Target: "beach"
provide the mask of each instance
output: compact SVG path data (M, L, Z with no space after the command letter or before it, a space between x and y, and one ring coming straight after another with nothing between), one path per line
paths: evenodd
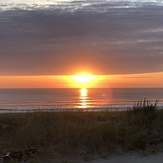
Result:
M130 162L135 163L155 163L153 162L158 163L162 163L163 157L163 153L157 153L159 154L145 156L141 156L137 154L128 154L117 156L113 156L108 159L104 160L105 159L99 159L91 161L89 162L92 163L132 163Z
M93 160L87 161L90 163L132 163L130 162L135 163L151 163L155 162L158 163L162 163L163 157L163 153L159 153L147 155L146 156L142 155L139 153L125 153L127 154L117 155L113 155L108 158L104 159L100 158L96 158ZM84 163L86 161L82 161L80 162L79 160L80 163Z
M150 155L144 156L138 153L126 153L128 154L117 155L113 155L108 158L104 159L100 158L96 158L92 160L87 161L79 160L74 160L74 161L72 160L68 161L67 159L67 162L76 163L86 163L84 162L93 163L132 163L130 162L135 163L162 163L163 157L163 153L159 153ZM60 163L59 161L58 163Z
M0 129L1 133L0 140L0 150L1 156L12 151L24 151L30 148L38 148L38 154L33 158L29 160L42 163L42 159L45 162L56 162L60 163L69 162L89 162L93 163L118 162L122 161L125 162L130 159L136 161L143 160L143 162L157 158L158 162L163 157L161 153L163 149L163 138L162 134L163 118L163 110L158 110L156 103L148 103L148 100L136 105L132 110L122 111L116 111L108 112L110 111L92 112L44 112L14 113L0 114Z
M112 155L107 158L103 159L105 158L96 157L92 158L89 160L83 160L83 158L75 158L77 157L71 158L67 157L66 159L65 157L58 159L45 159L35 158L32 160L26 162L29 163L88 163L86 162L91 163L132 163L130 162L135 163L162 163L163 157L163 153L161 152L153 154L145 155L143 155L139 153L133 152L135 153L129 153L118 155ZM2 159L2 155L0 155L1 159L0 158L0 163L3 163Z

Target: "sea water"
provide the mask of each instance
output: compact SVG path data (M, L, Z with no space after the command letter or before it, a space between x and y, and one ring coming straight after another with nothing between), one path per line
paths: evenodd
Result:
M89 110L112 109L121 109L128 108L133 106L134 102L141 101L145 98L149 100L154 103L156 99L159 100L158 106L163 106L163 88L100 88L96 89L92 88L88 89L89 88L69 89L59 89L50 88L46 89L0 89L0 112L18 111L23 112L21 111L47 110L47 111L51 110L55 110L59 111L71 109L74 110L81 110L85 109Z

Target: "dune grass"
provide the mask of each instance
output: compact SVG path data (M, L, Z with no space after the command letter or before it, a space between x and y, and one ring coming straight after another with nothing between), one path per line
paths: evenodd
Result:
M52 157L58 155L63 154L67 155L76 154L80 155L88 153L99 153L103 151L113 152L120 148L127 150L134 150L145 149L149 146L160 144L163 140L163 110L158 110L154 107L153 111L143 111L147 109L145 106L143 109L137 108L131 110L119 112L50 112L21 113L7 114L0 114L0 153L4 153L11 150L17 150L26 149L30 147L37 147L42 156L48 156Z

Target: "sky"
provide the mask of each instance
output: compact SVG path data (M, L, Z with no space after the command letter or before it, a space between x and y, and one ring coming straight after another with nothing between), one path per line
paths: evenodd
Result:
M39 2L35 0L1 0L0 5L0 88L9 87L68 87L72 84L70 79L65 82L63 75L74 75L83 72L88 72L91 74L101 76L97 82L98 87L163 87L163 19L163 0L72 0L40 0ZM38 86L38 80L41 84ZM99 82L103 83L100 86Z

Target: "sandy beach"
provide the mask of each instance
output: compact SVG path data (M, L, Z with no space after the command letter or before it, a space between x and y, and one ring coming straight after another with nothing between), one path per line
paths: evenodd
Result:
M135 163L155 163L153 162L158 163L162 163L163 157L163 153L158 153L158 154L143 156L142 156L138 154L128 154L120 155L116 156L116 155L110 157L106 159L96 159L88 162L93 163L132 163L130 162Z
M158 153L145 156L137 153L128 153L120 155L113 155L105 159L99 158L93 158L89 160L84 160L80 158L62 158L55 160L57 159L43 159L43 160L35 158L27 162L28 163L36 162L37 163L87 163L85 162L90 163L132 163L130 162L135 163L162 163L163 157L163 153L161 152ZM1 156L0 163L3 163L2 158L2 154Z
M89 160L75 159L71 158L73 159L65 159L61 160L63 159L57 161L55 160L47 160L49 161L44 160L44 163L87 163L85 162L92 163L155 163L153 162L158 163L162 163L163 157L163 153L161 152L158 153L149 155L142 155L138 153L128 153L120 155L115 155L109 156L109 157L105 159L99 158L93 158ZM40 163L42 163L41 161Z
M163 159L163 153L161 152L158 153L149 155L142 155L138 153L128 153L120 155L115 155L109 156L109 157L105 159L99 158L95 158L91 160L91 159L89 160L75 159L71 158L73 159L65 159L61 160L63 159L56 161L57 160L46 161L45 159L44 163L155 163L153 162L158 163L162 163ZM42 163L44 162L40 162L38 163Z

